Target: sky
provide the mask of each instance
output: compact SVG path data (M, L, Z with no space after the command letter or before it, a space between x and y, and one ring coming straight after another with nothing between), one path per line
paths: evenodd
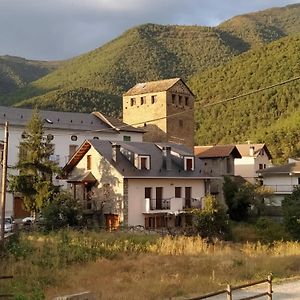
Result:
M168 24L214 26L236 15L265 9L273 7L279 7L295 3L300 3L300 0L187 0L0 0L0 55L11 55L24 57L28 59L47 60L56 60L67 59L94 49L115 38L131 27L146 23Z

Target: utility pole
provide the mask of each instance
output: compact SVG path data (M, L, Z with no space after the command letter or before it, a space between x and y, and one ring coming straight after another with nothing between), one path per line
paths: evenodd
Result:
M5 209L6 195L7 175L7 167L8 147L8 122L5 123L4 134L4 144L3 153L2 170L2 174L1 195L1 241L0 239L1 245L1 249L4 249L4 243L5 223Z

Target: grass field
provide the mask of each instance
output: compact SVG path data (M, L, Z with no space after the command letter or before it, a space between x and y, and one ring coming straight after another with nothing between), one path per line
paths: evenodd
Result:
M234 284L264 278L271 272L276 279L297 276L300 272L300 244L296 242L275 242L271 244L251 243L233 243L217 241L210 243L198 237L162 237L155 235L99 232L87 231L77 232L70 230L65 230L60 232L44 235L40 233L21 235L19 241L12 242L5 257L1 258L1 274L14 274L14 280L0 282L0 293L4 291L14 293L16 299L22 300L33 299L51 299L55 296L90 290L96 295L96 299L167 299L173 297L193 296L222 288L228 283Z

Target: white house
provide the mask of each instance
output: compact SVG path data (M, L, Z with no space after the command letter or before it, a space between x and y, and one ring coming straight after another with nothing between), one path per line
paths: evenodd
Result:
M202 204L202 199L206 192L206 183L211 177L201 175L200 162L185 146L168 143L122 142L113 143L108 141L92 140L87 140L79 148L64 168L68 182L72 185L74 197L82 201L86 209L85 213L105 219L108 226L117 227L120 221L125 225L142 225L148 228L155 228L171 226L183 226L190 221L186 216L186 209L196 207L200 208Z
M295 161L284 165L272 167L261 170L258 171L258 175L263 179L263 185L271 189L274 192L270 198L270 204L277 206L281 206L281 203L285 196L292 193L292 192L295 187L300 185L300 161Z
M44 122L44 127L45 135L51 139L54 147L54 155L50 158L57 161L60 166L64 166L72 155L85 139L93 139L117 141L142 141L143 135L143 130L132 127L114 118L106 116L99 112L87 113L60 112L56 111L46 111L40 110L39 112ZM31 118L32 110L28 109L8 107L0 106L0 128L2 128L0 132L0 140L4 139L4 125L7 120L9 123L8 162L9 170L10 175L13 171L9 168L16 164L18 160L19 145L26 125ZM7 215L14 215L16 218L21 217L24 212L22 208L22 201L17 197L14 202L12 194L8 193L7 196L6 211Z
M252 144L249 143L245 144L237 144L236 147L241 155L243 157L234 159L234 175L243 177L243 178L252 183L255 183L258 178L257 171L267 168L271 165L270 161L272 157L266 145L267 144Z

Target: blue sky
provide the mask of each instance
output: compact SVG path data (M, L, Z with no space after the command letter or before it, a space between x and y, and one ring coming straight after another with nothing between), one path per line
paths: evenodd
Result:
M300 3L300 0L188 0L0 0L0 55L15 55L30 59L49 60L67 59L96 48L121 34L128 29L134 26L146 23L214 26L236 15L265 9L273 7L279 7L294 3Z

